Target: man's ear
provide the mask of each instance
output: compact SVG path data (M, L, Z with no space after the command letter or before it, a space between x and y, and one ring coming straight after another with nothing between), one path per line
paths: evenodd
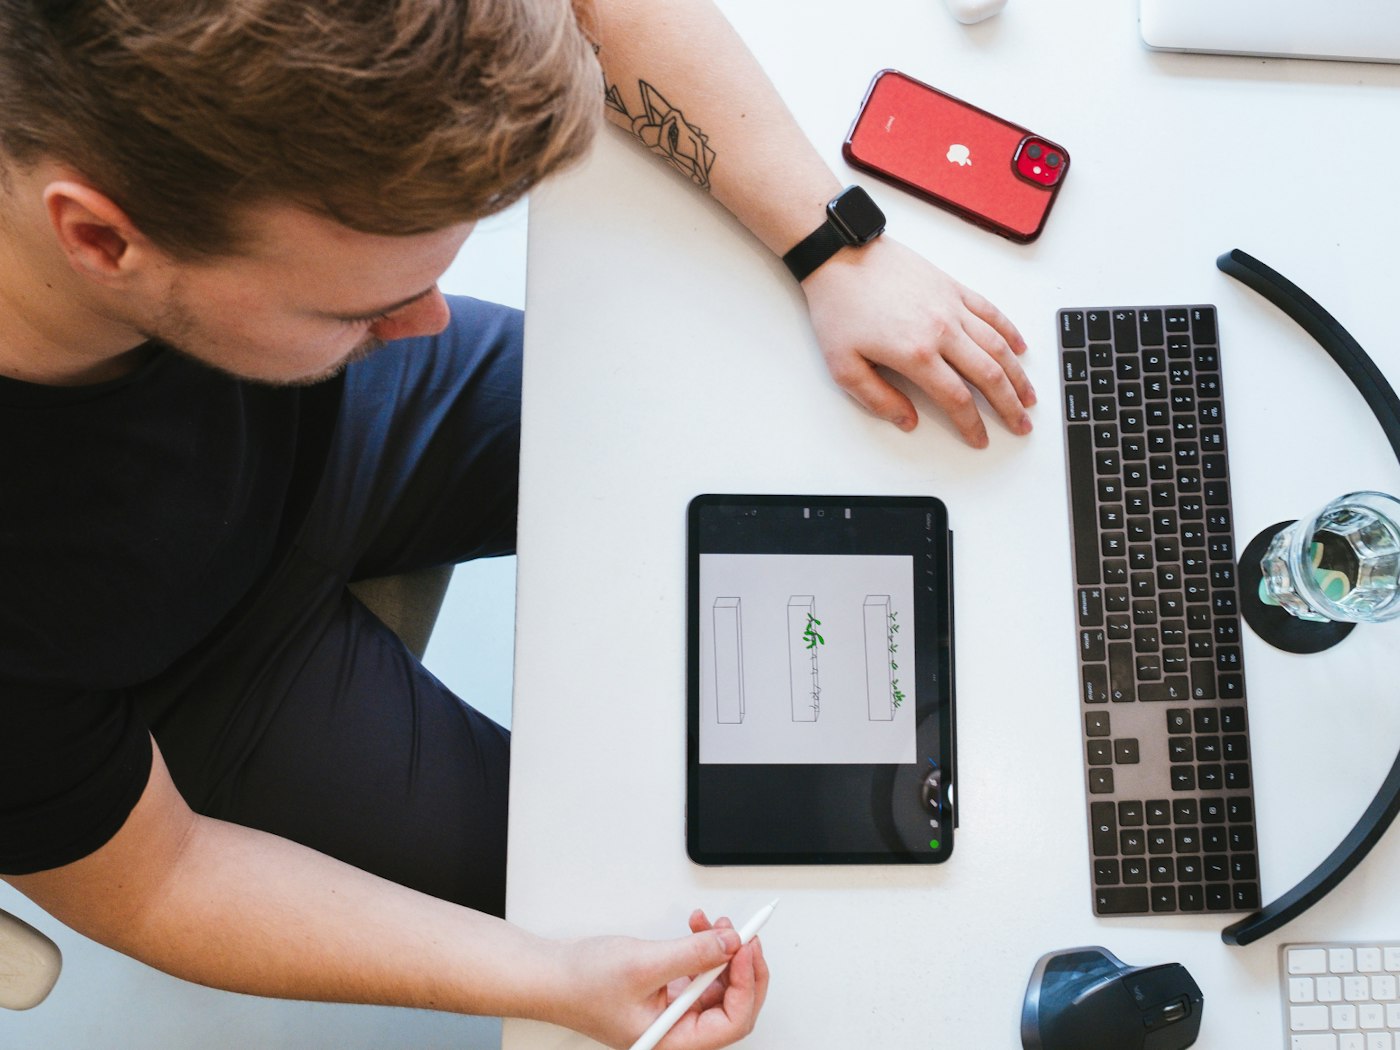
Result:
M120 207L103 193L79 181L63 179L50 182L43 190L43 200L50 223L60 246L73 269L81 275L107 286L129 284L132 280L146 275L153 263L158 263L161 254L139 230Z

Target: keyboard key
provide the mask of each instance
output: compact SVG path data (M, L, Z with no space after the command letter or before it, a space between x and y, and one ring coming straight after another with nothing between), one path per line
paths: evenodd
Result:
M1289 1050L1342 1050L1337 1041L1337 1036L1330 1033L1320 1034L1308 1034L1294 1035L1289 1044ZM1364 1047L1356 1049L1364 1050Z
M1082 696L1083 702L1090 704L1106 703L1109 699L1108 670L1102 665L1091 665L1081 668Z
M1240 763L1231 763L1224 768L1225 788L1233 790L1247 789L1251 787L1250 767L1246 764Z
M1294 975L1319 975L1328 973L1328 961L1327 950L1322 948L1314 949L1291 949L1288 954L1288 973Z
M1354 959L1356 970L1361 973L1373 973L1382 970L1382 962L1380 948L1371 946L1359 946L1354 949Z
M1328 1030L1330 1026L1330 1017L1328 1007L1320 1005L1299 1005L1291 1006L1289 1010L1289 1027L1292 1032L1319 1032Z
M1101 915L1143 913L1149 911L1149 890L1145 887L1118 887L1116 888L1096 888L1095 893L1095 910Z
M1124 643L1110 643L1108 647L1109 665L1109 697L1115 702L1132 702L1136 697L1136 682L1134 676L1134 659L1131 645Z
M1061 329L1060 336L1061 346L1065 348L1084 347L1087 342L1084 316L1082 312L1076 311L1062 311L1061 316Z
M1143 346L1157 346L1162 344L1165 338L1163 315L1163 311L1159 309L1145 309L1139 313L1139 333L1140 341Z
M1116 885L1121 881L1121 874L1118 861L1110 859L1095 860L1094 869L1095 886Z
M1251 882L1241 882L1235 884L1233 890L1233 905L1236 910L1245 911L1254 911L1260 907L1260 895L1257 883Z
M1230 828L1227 834L1228 845L1231 850L1240 852L1253 851L1255 847L1255 839L1254 830L1251 825L1238 825Z
M1091 805L1091 830L1094 855L1101 857L1117 857L1118 839L1116 820L1116 806L1110 802L1096 802Z
M1195 308L1191 313L1191 330L1194 341L1198 343L1213 344L1217 342L1216 325L1216 314L1214 308L1210 307Z
M1104 610L1103 599L1103 592L1099 587L1081 588L1079 592L1079 623L1081 627L1100 627L1103 623Z

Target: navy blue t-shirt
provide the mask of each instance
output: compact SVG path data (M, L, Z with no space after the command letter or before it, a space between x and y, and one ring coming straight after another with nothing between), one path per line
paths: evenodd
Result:
M113 382L77 387L42 386L0 378L0 873L23 874L55 867L89 855L117 832L144 790L152 760L148 731L130 698L130 690L160 673L212 631L249 591L285 541L286 513L296 465L302 390L247 384L163 348L156 348L139 369Z

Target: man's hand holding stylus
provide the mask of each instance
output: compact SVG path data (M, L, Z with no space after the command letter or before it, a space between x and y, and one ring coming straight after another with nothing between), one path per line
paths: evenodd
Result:
M1036 395L1019 360L1027 345L1013 324L995 306L886 234L862 248L841 250L802 282L815 332L833 379L867 410L907 431L918 423L914 403L877 371L877 365L910 379L948 416L965 441L976 449L986 447L989 438L973 391L980 393L1012 434L1026 435L1033 427L1027 409L1036 403Z
M658 1050L711 1050L734 1043L752 1031L767 991L769 974L758 939L740 948L739 935L726 917L712 924L698 909L689 919L692 936L666 941L648 941L622 937L591 937L563 945L560 954L561 977L557 1016L547 1018L603 1043L624 1050L662 1013L673 997L685 989L693 977L728 961L728 968L658 1044Z

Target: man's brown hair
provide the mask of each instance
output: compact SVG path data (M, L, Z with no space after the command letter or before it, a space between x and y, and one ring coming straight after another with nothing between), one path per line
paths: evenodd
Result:
M0 166L54 159L68 164L116 202L146 235L167 251L190 258L236 251L239 206L274 201L296 202L363 232L394 235L424 232L493 214L585 152L602 115L602 79L571 0L0 0Z

